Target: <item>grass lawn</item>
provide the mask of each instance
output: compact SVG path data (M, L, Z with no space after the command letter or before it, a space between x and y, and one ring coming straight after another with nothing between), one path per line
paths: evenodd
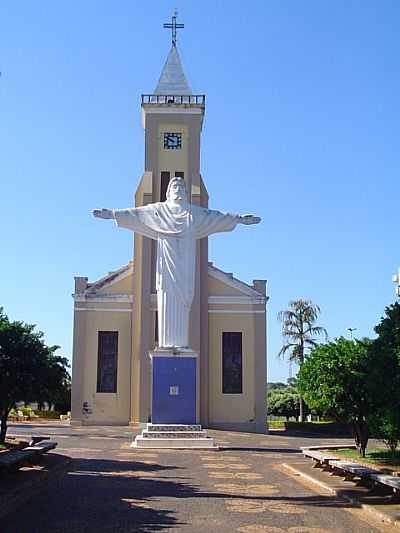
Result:
M322 435L333 434L331 435L350 436L346 427L333 421L319 421L303 422L279 420L268 420L268 427L271 429L282 429L290 431L298 431L308 433L313 433Z
M280 420L275 420L271 421L268 421L268 427L272 429L284 429L285 427L285 422Z
M400 450L396 450L394 455L391 454L390 450L383 448L371 448L366 450L366 458L361 458L358 454L357 450L351 449L347 449L335 450L335 454L348 458L357 462L367 463L373 465L385 467L390 467L396 470L400 470Z

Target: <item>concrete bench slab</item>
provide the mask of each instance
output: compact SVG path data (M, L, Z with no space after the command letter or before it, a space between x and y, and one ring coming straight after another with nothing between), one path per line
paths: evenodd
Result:
M344 461L337 460L335 461L331 461L330 464L331 466L360 477L362 476L365 477L369 476L373 474L379 474L379 471L357 463L353 463Z
M37 444L33 446L29 446L23 449L29 451L31 450L34 451L39 454L41 454L46 453L46 452L56 448L57 444L57 443L53 441L49 441L49 442Z
M400 478L395 476L388 475L382 474L371 474L370 477L373 480L378 483L388 486L392 488L396 491L400 491Z
M322 465L328 466L330 461L334 461L338 459L337 456L333 455L328 452L322 451L310 450L304 449L302 452L305 457L308 457L314 460L315 462L314 468L324 466Z
M24 450L12 450L12 451L5 453L0 454L0 468L9 469L7 468L17 467L25 462L27 462L37 454L33 451L29 450L28 451Z
M37 444L38 442L42 442L44 440L50 440L50 437L44 436L31 436L31 438L29 442L29 446L33 446Z
M57 444L58 443L50 441L39 445L33 446L29 446L21 450L9 450L8 452L0 454L0 469L18 468L24 464L29 463L36 460L38 456L39 456L51 450L52 449L56 448Z
M338 460L338 456L328 453L330 452L304 450L302 453L307 457L320 460L320 459L331 460Z
M356 449L356 445L336 444L324 444L326 445L321 445L309 446L301 447L301 450L328 450L349 449Z

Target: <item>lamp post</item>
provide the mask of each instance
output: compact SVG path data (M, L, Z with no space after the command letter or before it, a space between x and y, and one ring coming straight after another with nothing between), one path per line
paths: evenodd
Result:
M353 340L353 332L357 330L357 328L353 328L350 327L346 329L350 332L350 340Z
M396 285L395 291L396 291L397 296L399 296L400 298L400 266L397 274L393 275L392 280Z

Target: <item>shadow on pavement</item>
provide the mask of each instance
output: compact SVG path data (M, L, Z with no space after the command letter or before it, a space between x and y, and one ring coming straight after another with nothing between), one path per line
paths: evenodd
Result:
M179 470L179 467L148 464L137 461L128 461L85 459L74 459L69 472L61 479L54 481L35 498L25 504L22 509L3 518L1 522L0 531L10 533L79 533L93 531L151 533L182 525L176 518L175 511L155 508L154 498L166 496L179 498L194 496L199 489L175 477L165 477L161 474L170 470Z
M268 453L291 454L300 454L301 450L298 448L287 448L281 447L277 448L261 447L252 447L230 446L225 446L220 448L219 452L233 452L231 451L237 452L241 451L248 452L262 452L268 454Z
M178 466L165 466L154 463L150 464L139 461L99 459L74 459L68 473L62 478L53 481L17 512L9 515L2 520L0 531L8 533L81 533L95 532L120 533L131 532L150 533L190 526L190 522L185 522L178 519L178 513L183 509L189 509L191 513L195 513L200 499L244 500L275 503L284 502L300 506L351 508L353 505L335 496L286 496L282 494L267 495L251 493L251 487L258 484L250 481L242 484L243 490L236 483L234 491L229 490L229 484L221 490L204 490L192 483L197 472ZM274 452L276 448L225 448L224 451L235 450ZM283 450L279 448L280 453L299 453L296 449ZM186 473L192 477L185 477L182 472ZM181 504L182 499L189 500Z

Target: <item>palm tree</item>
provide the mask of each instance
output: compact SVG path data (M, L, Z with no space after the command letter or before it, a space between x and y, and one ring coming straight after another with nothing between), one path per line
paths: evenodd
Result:
M278 312L278 320L282 322L282 335L284 343L278 355L283 357L288 352L288 358L290 362L294 362L301 366L304 361L308 351L317 345L316 337L323 335L327 340L327 332L325 328L320 326L315 325L320 313L320 307L308 300L299 299L294 301L289 302L289 309ZM303 421L303 400L300 395L300 421Z

